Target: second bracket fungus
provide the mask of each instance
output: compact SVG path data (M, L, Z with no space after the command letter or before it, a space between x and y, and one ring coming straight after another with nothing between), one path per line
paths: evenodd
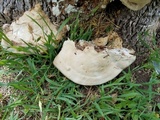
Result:
M152 1L150 0L121 0L122 3L127 7L132 10L136 11L141 9L146 5Z
M40 4L36 4L38 5L35 5L35 8L25 12L19 19L11 23L11 25L5 24L3 27L4 34L6 34L6 37L11 41L9 42L13 44L11 46L6 40L2 39L1 43L2 47L7 49L9 51L16 53L26 53L22 51L19 51L15 48L22 47L28 47L27 43L28 44L29 44L33 47L37 47L40 51L41 52L46 49L44 44L47 40L47 38L46 36L51 34L51 30L55 36L52 37L53 41L54 40L53 44L54 46L54 42L59 41L63 38L62 37L66 31L65 28L60 32L58 34L58 25L54 24L51 23L49 18L48 17L42 10ZM29 51L32 52L32 50Z
M133 54L134 52L135 51L131 50L121 47L121 44L119 47L113 48L105 46L98 46L93 43L95 42L89 42L82 40L81 40L77 43L74 42L74 41L69 40L65 41L61 50L54 60L53 63L65 76L74 82L81 85L90 85L88 86L102 84L113 79L114 78L124 69L134 62L136 58ZM115 43L113 43L113 46L115 46Z

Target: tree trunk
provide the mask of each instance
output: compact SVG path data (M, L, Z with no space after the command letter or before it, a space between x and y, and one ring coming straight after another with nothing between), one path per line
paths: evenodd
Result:
M156 41L157 39L157 46L160 46L160 38L158 37L160 30L160 0L152 0L152 2L148 5L146 6L142 9L138 11L133 11L126 8L125 8L122 10L121 11L119 17L117 18L115 23L119 26L118 30L116 27L116 29L123 39L124 41L124 46L129 46L135 50L137 57L136 66L140 64L138 63L141 63L146 60L147 56L149 55L148 50L144 44L143 42L146 42L146 44L151 44L151 41L152 37L148 36L143 34L142 39L139 38L139 34L141 34L145 31L149 30L150 33L155 32L155 33L157 36Z
M21 16L24 12L32 8L33 8L36 3L40 3L42 6L42 8L49 17L50 17L51 21L54 21L56 19L52 14L52 3L51 1L53 0L0 0L0 27L5 23L10 23L14 20L15 20Z
M136 39L138 33L142 32L148 29L152 32L153 30L156 31L158 27L156 24L156 23L160 23L160 0L152 0L152 2L148 5L146 6L142 9L138 11L133 11L126 8L121 11L119 16L116 20L116 25L120 26L119 27L118 31L122 33L123 33L122 36L126 41ZM132 47L133 46L137 43L132 43Z

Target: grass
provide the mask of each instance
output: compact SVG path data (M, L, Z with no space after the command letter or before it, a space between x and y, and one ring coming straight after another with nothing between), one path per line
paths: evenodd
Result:
M39 54L39 52L34 52L37 54L31 55L25 55L15 54L5 51L1 46L0 51L0 66L4 66L9 68L8 73L15 73L15 76L12 81L8 83L0 82L0 86L6 86L12 89L11 94L7 97L0 93L0 99L1 103L0 112L0 120L23 120L27 119L32 120L96 120L160 120L160 103L156 103L154 99L156 95L160 94L160 90L158 87L156 91L153 91L153 86L159 83L160 78L158 74L159 69L158 65L160 61L160 56L158 47L153 48L155 49L150 49L151 53L147 63L132 70L129 68L121 73L118 77L111 81L101 85L91 87L78 85L74 83L69 80L58 71L53 65L53 61L55 57L59 52L63 42L56 48L51 44L53 41L52 37L53 33L49 34L51 35L46 35L46 44L47 49L46 54ZM79 19L76 17L76 21L71 24L71 29L68 36L73 40L82 39L89 40L92 33L92 29L84 30L78 26L79 24ZM133 72L143 68L150 69L151 72L150 81L145 83L136 83ZM0 37L2 38L7 37L0 30ZM143 85L147 86L147 89L140 89ZM37 51L37 49L29 46L29 48ZM61 29L64 25L62 23ZM156 64L153 62L154 60Z

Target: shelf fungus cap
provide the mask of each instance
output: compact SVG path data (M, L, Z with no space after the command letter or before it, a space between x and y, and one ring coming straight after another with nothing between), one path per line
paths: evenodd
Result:
M127 7L132 10L136 11L141 9L146 5L152 1L150 0L121 0L122 3Z
M45 44L47 38L46 36L51 34L51 30L52 31L54 35L53 38L55 41L55 42L59 42L67 31L65 28L60 32L58 34L58 26L57 24L53 24L51 23L49 18L48 17L41 8L40 4L36 4L34 8L30 10L25 12L20 18L10 24L5 24L3 25L3 29L4 33L9 40L10 41L10 45L7 40L2 39L1 43L2 47L7 49L9 51L16 53L24 53L21 51L19 51L15 48L20 47L25 47L29 46L26 44L31 44L33 48L34 47L40 48L40 50L42 53L44 48L44 50L46 49L44 44ZM55 45L54 42L53 45Z
M74 41L69 40L65 41L62 48L60 52L55 58L53 62L54 65L68 78L72 81L76 83L81 85L85 85L89 86L102 84L113 79L114 78L124 69L129 66L129 65L135 61L136 57L131 54L135 51L124 48L118 48L112 49L105 47L96 46L93 42L89 42L81 40L77 43L74 42Z

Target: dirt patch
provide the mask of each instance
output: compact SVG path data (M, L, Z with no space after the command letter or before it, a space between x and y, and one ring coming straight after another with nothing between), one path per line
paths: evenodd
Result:
M15 73L8 73L8 70L10 70L6 67L0 67L0 82L4 82L2 83L6 84L10 82L14 80L13 79L16 77ZM5 86L0 87L0 94L4 95L2 96L6 96L10 94L11 94L11 89L7 86L3 85Z

